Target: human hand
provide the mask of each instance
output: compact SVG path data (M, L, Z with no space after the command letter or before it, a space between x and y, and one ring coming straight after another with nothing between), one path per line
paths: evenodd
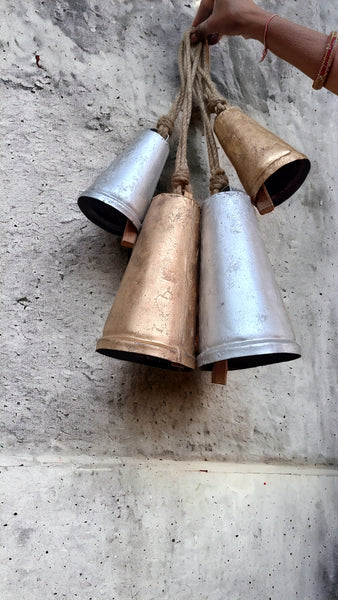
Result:
M207 41L209 45L215 44L220 40L223 35L242 35L245 37L250 37L250 23L254 22L257 15L263 12L252 0L202 0L192 25L195 28L191 35L191 43L203 42Z

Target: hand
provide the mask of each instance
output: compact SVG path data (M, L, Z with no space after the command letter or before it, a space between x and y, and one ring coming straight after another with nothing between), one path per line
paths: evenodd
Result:
M255 22L255 15L264 12L251 0L202 0L192 25L195 29L191 35L191 42L194 43L201 41L206 41L211 45L215 44L220 40L223 35L242 35L245 37L250 37L250 22Z

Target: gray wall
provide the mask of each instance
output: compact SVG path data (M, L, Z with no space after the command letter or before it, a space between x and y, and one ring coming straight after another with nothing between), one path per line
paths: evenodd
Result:
M270 54L260 65L261 45L241 38L225 39L211 50L213 78L227 99L308 156L313 167L301 190L271 214L257 219L303 356L298 361L229 373L227 387L211 385L209 373L178 374L98 356L94 350L130 255L117 238L92 225L80 212L75 200L105 166L115 158L138 131L154 126L159 116L167 112L178 88L177 49L183 33L191 23L198 2L60 0L53 2L10 0L1 3L1 155L2 173L1 262L4 284L1 298L2 342L2 465L0 483L3 497L0 589L3 600L45 600L50 598L113 599L194 598L213 599L337 598L337 518L334 509L337 487L337 360L336 341L337 319L336 247L337 215L337 97L324 90L313 92L310 79ZM329 34L338 18L335 0L319 3L284 2L279 14ZM197 123L191 130L189 156L195 195L200 202L207 193L206 146ZM177 134L171 141L171 155L157 189L169 192ZM239 184L235 172L222 153L221 160L234 186ZM277 10L273 1L263 3L266 9ZM35 55L39 54L42 68L36 66Z

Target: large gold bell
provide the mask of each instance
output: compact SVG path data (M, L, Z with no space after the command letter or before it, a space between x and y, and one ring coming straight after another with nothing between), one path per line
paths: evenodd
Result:
M243 187L251 198L253 203L259 208L260 200L262 193L268 192L272 202L270 210L290 197L303 183L310 169L310 162L307 157L296 150L252 119L236 107L229 107L220 113L215 119L214 128L215 133L223 149L236 170ZM269 209L260 211L269 213Z
M153 199L146 215L143 225L105 325L102 337L97 344L97 351L101 353L115 358L169 369L188 370L195 368L195 335L197 302L197 275L200 210L196 202L190 197L177 194L160 194Z

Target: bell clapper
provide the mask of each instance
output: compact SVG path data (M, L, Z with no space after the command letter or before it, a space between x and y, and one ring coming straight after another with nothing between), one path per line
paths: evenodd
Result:
M227 379L228 366L228 362L227 360L223 360L214 363L212 371L212 383L217 384L226 385Z
M133 248L136 242L138 233L137 229L129 219L127 219L127 220L124 231L121 241L121 246L129 248Z
M258 192L255 200L255 204L260 214L263 215L268 213L274 210L274 205L265 185L263 183L262 185Z

